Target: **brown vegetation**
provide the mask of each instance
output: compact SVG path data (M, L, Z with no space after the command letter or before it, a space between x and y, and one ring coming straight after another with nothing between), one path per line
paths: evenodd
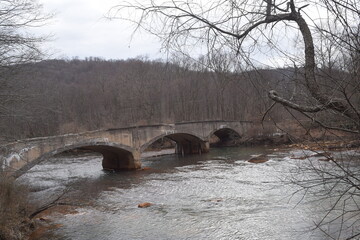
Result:
M0 176L0 240L19 240L24 239L27 234L29 234L34 227L33 223L28 217L32 209L31 208L28 201L28 192L26 187L18 184L13 180L9 178Z

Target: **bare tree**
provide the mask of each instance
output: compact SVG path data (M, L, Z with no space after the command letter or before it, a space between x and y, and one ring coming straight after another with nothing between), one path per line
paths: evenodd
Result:
M35 27L40 26L47 20L49 16L44 16L41 11L41 6L35 0L0 0L0 129L4 128L3 124L5 119L15 116L14 106L16 106L15 102L20 102L24 100L23 92L19 91L25 89L25 84L21 83L17 78L17 74L24 69L25 65L39 60L44 55L40 49L39 43L43 42L45 38L33 36L28 29ZM1 222L0 239L24 239L24 233L30 229L29 222L27 221L26 212L29 206L26 191L11 179L7 177L6 173L4 174L3 164L4 159L0 157L0 193L1 210L0 213Z
M0 44L0 67L8 67L15 64L28 63L41 58L43 54L38 45L45 40L43 37L38 37L30 34L29 29L32 28L42 26L49 17L41 13L41 5L36 2L38 1L22 0L18 1L12 0L2 0L0 3L0 37L1 35Z
M269 91L269 97L276 102L306 114L328 110L333 111L354 123L355 130L344 129L353 132L359 133L359 110L349 100L330 95L320 84L316 74L315 49L314 45L313 34L303 15L304 8L310 4L297 6L294 0L279 3L270 0L264 1L233 1L225 0L221 1L210 1L203 5L193 1L172 1L162 2L158 4L154 1L142 4L125 4L116 6L108 13L111 18L121 18L130 19L125 15L121 15L125 9L135 10L139 19L130 18L137 24L137 28L143 28L163 39L164 47L187 47L198 42L206 42L208 50L218 46L235 51L244 57L261 41L268 41L271 47L276 47L270 38L276 33L275 29L277 24L290 29L297 28L302 37L304 46L304 77L309 96L314 100L312 105L304 105L287 100L278 94L275 90ZM358 17L358 10L356 1L335 1L329 0L313 4L323 4L328 13L338 17L342 16L343 11L355 15L352 19L343 19L339 21L347 36L339 39L337 33L330 32L337 42L346 41L353 51L354 46L357 53L359 48L350 41L358 41L357 33L358 29L353 30L354 26L358 28L359 22ZM356 21L351 24L351 20Z
M42 26L51 16L45 15L41 12L41 5L36 2L38 1L26 0L1 0L0 3L0 103L0 118L10 118L14 116L14 109L10 106L14 106L13 102L20 102L24 101L24 94L19 94L20 91L25 89L25 83L19 82L16 75L20 70L24 70L25 64L31 63L40 60L44 55L44 54L40 47L40 43L44 41L46 37L39 37L31 34L31 29L33 28Z
M227 0L201 1L180 0L160 1L151 0L134 4L126 3L115 6L109 11L109 17L129 20L135 23L135 30L144 29L162 39L164 48L185 51L185 49L195 52L193 45L204 46L206 50L221 48L227 51L232 51L251 65L256 66L251 56L269 47L287 58L288 62L293 63L298 72L302 75L301 80L305 90L298 96L293 96L289 99L274 89L268 92L269 98L288 109L297 111L322 127L331 130L338 130L359 136L360 130L360 117L359 64L360 46L359 41L360 23L359 0L320 0L309 2L290 0L286 1L266 0L259 1L237 0ZM324 219L333 216L329 220L321 222L318 226L336 219L341 219L341 225L337 237L329 233L328 237L339 239L346 238L351 239L359 236L359 220L353 221L351 234L342 232L342 227L349 220L348 211L344 210L341 215L333 215L340 201L345 208L355 203L355 208L350 210L357 217L360 213L358 202L360 186L358 165L354 167L349 165L350 156L334 158L330 157L326 158L333 164L331 168L325 168L315 165L311 165L310 169L317 174L315 178L302 182L296 182L307 189L320 184L327 190L328 195L336 191L335 200ZM293 51L279 47L280 40L288 35L300 36ZM314 13L314 6L324 17L319 19L311 18ZM296 49L303 49L303 53L298 53ZM131 16L125 15L131 11ZM298 58L303 55L303 59Z

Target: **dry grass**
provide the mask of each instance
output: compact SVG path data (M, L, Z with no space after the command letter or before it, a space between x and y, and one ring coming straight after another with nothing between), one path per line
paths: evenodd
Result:
M32 224L28 217L27 217L30 211L30 207L28 201L28 191L26 187L21 185L17 183L13 179L3 176L0 171L0 240L12 240L25 239L25 236L28 234L32 227Z

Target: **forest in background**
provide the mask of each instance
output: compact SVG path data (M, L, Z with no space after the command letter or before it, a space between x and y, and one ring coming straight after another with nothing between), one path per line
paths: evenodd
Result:
M1 137L3 141L86 131L100 129L122 127L151 124L206 120L260 121L271 103L267 91L275 86L281 92L290 97L293 90L299 92L299 84L294 81L295 69L269 69L246 71L220 70L212 70L199 63L185 61L171 62L155 61L140 57L135 59L109 61L98 58L63 60L48 60L23 66L18 74L12 75L11 81L12 87L6 88L12 90L16 87L18 95L8 103L7 114L2 114L0 126ZM271 119L278 121L283 120L286 113L282 107L271 110Z

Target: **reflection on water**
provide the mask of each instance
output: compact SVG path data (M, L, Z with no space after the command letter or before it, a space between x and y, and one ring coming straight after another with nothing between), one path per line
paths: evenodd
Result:
M71 191L66 199L86 205L78 209L78 214L58 216L54 220L64 226L54 231L56 236L51 239L103 240L133 239L325 239L321 233L312 231L314 221L322 216L321 207L316 203L306 202L296 205L302 196L292 195L296 187L283 183L300 160L289 159L290 152L273 152L264 148L225 148L213 150L208 154L183 157L169 155L144 159L142 164L150 170L115 173L108 173L101 170L101 156L55 157L35 167L19 180L29 182L34 191L33 197L37 199L47 199L71 185ZM261 164L253 164L245 161L255 154L267 154L270 160ZM144 201L155 204L148 208L141 209L136 206Z

